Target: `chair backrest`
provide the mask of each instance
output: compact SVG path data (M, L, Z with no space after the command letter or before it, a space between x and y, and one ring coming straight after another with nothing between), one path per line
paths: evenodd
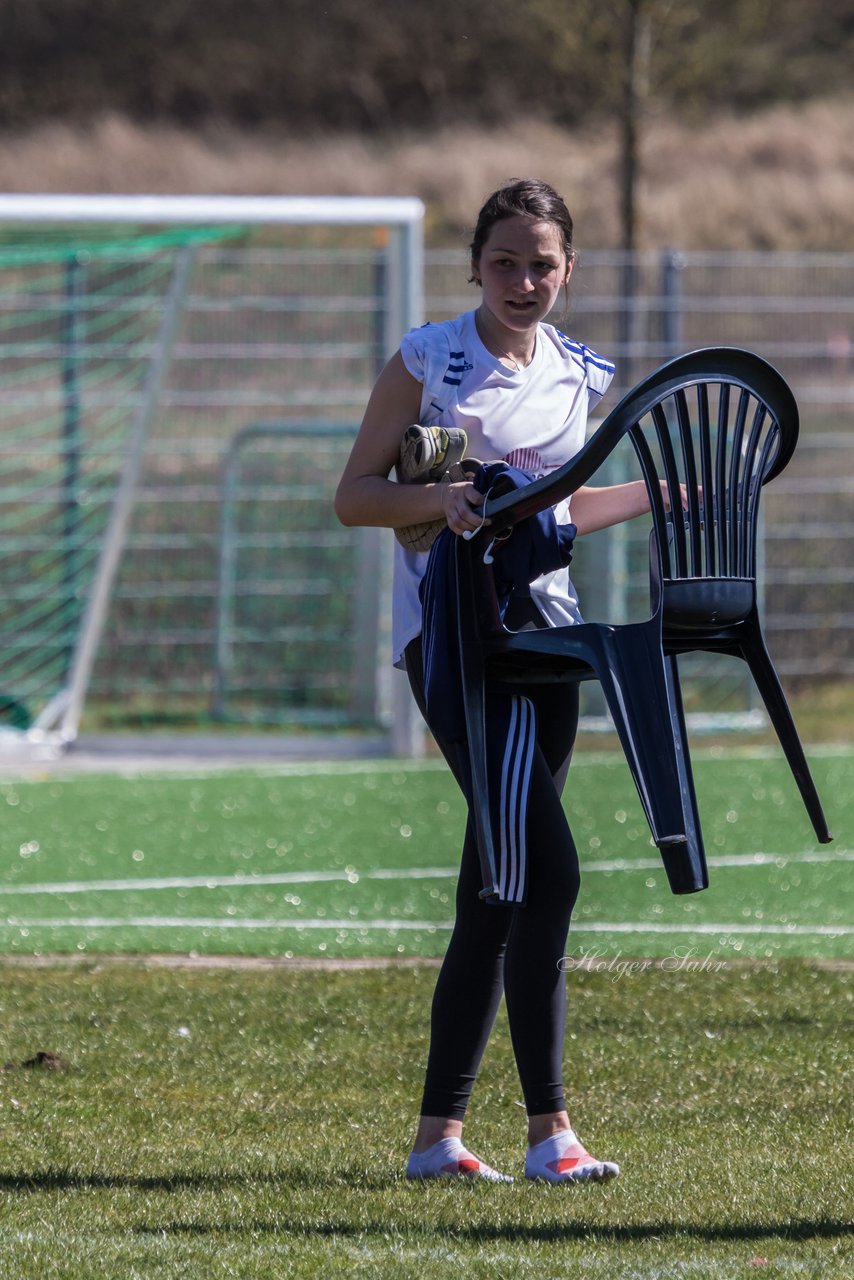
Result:
M800 425L795 397L780 374L759 355L733 348L707 348L676 357L643 380L622 399L580 451L565 466L526 487L522 494L488 501L483 510L500 529L505 518L511 524L553 503L589 480L625 434L631 438L650 496L654 532L662 579L755 578L759 501L762 485L782 471L793 455ZM684 519L670 520L662 498L661 481L675 494L683 483L688 493Z
M639 385L613 413L633 419L628 429L650 495L654 528L664 581L692 578L755 578L759 505L762 486L785 467L794 452L799 430L797 405L789 388L777 371L754 354L731 349L709 349L677 358ZM677 502L671 515L666 514L660 482L665 480L670 494L678 493L680 484L687 490L687 508L679 519Z

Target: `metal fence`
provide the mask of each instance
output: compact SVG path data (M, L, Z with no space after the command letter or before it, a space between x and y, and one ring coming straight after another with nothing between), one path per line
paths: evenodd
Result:
M369 241L338 247L199 247L140 468L132 518L92 682L83 725L133 726L239 722L311 728L321 725L374 727L390 717L388 666L388 575L390 535L341 529L330 510L334 486L371 386L389 345L385 251ZM591 251L573 273L569 319L557 323L617 362L619 391L676 352L714 343L747 347L769 358L791 382L803 414L801 443L793 464L769 489L765 505L765 614L771 652L788 685L854 676L850 595L854 566L854 255L670 253L627 256ZM583 602L592 610L632 613L645 607L645 573L636 570L633 534L622 530L594 541L577 563ZM426 264L427 318L437 320L477 304L464 253L429 252ZM80 421L98 386L80 380ZM734 695L722 686L715 696L722 706Z
M199 250L158 413L147 447L133 517L88 701L89 717L106 724L277 724L294 729L341 727L371 729L390 717L388 685L379 668L380 628L388 592L380 539L374 530L344 530L332 513L332 494L357 427L368 389L385 358L386 260L383 250L361 248L345 250Z

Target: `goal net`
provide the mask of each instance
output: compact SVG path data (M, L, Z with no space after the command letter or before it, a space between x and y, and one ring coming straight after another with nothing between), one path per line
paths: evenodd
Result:
M407 694L386 673L388 538L374 530L342 530L332 516L331 498L372 381L406 329L422 321L422 205L406 199L0 196L0 686L0 746L49 752L74 741L80 729L190 728L232 724L341 729L387 735L398 752L410 749L419 731Z

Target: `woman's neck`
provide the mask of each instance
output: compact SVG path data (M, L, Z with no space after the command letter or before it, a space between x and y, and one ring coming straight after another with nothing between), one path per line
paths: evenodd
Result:
M516 333L497 324L493 317L480 306L475 313L475 323L478 334L487 351L516 372L527 367L533 359L536 346L536 330L530 333Z

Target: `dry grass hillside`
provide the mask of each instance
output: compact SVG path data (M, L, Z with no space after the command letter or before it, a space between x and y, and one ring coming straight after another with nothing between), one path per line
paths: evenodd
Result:
M145 128L109 116L85 130L58 123L0 136L0 188L9 191L169 192L327 194L418 194L428 202L430 240L441 244L464 233L484 193L508 177L534 173L553 181L566 195L575 214L579 246L605 249L617 243L617 145L615 129L592 127L579 134L530 120L496 132L462 128L430 135L344 136L300 139L225 129L195 134L167 127ZM816 101L801 108L777 107L744 119L718 117L692 129L661 117L648 122L643 145L642 242L647 247L851 250L854 239L854 98Z

